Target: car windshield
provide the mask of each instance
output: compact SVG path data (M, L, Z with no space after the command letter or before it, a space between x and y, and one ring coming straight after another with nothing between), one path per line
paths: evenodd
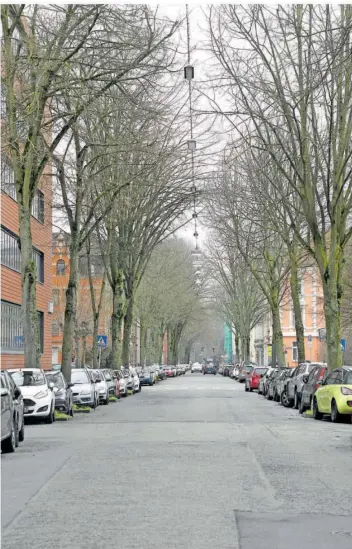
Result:
M84 371L82 371L72 370L71 379L72 383L75 384L82 384L89 383L89 379L87 373Z
M252 365L244 365L243 368L243 370L250 371L254 368L253 367Z
M347 384L351 384L352 386L352 370L344 370L343 381L343 382Z
M307 372L311 373L309 372L313 371L311 370L317 366L313 364L309 364L307 370Z
M263 374L265 373L267 369L265 368L255 368L254 372L252 373L255 373L259 375Z
M104 372L104 376L106 381L111 381L112 379L110 373L111 372Z
M51 373L45 373L48 383L52 382L56 388L57 387L58 389L62 389L66 386L62 375L58 373L57 374Z
M20 371L11 373L13 379L18 387L23 386L38 386L46 384L46 380L44 374L40 371Z

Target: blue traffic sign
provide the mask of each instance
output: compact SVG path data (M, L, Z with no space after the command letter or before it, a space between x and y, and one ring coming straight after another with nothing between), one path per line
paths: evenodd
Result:
M344 339L340 339L341 348L342 352L346 352L347 347L346 340Z
M312 341L312 335L311 334L307 336L309 337L307 338L309 343L313 342Z
M108 336L106 335L98 335L97 337L97 341L98 347L107 347Z

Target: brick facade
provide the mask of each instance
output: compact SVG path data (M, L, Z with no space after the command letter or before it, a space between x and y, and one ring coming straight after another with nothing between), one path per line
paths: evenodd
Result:
M52 345L51 334L52 315L48 310L52 297L51 256L52 212L51 208L52 196L52 185L51 176L43 174L38 188L44 193L44 224L32 216L31 223L33 246L44 254L44 283L36 283L37 299L37 310L43 313L43 352L41 358L41 366L48 370L51 366ZM1 299L10 303L21 305L21 277L20 273L4 265L1 265ZM1 192L2 227L9 230L15 235L19 235L18 206L16 201L4 192ZM24 367L24 355L22 351L8 352L3 351L1 355L2 368Z

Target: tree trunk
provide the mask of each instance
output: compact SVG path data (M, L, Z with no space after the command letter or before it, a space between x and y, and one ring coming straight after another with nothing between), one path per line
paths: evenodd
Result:
M144 366L145 362L146 350L146 336L147 332L145 323L142 321L140 321L140 362L141 366Z
M240 345L238 332L236 330L235 335L235 362L238 363L239 363L240 359L240 350L239 345Z
M246 360L249 361L250 359L250 336L246 336L245 338L246 354Z
M111 332L112 340L111 355L112 369L121 369L121 331L123 315L122 286L117 284L112 289L112 293L113 309L111 319Z
M72 356L76 319L77 299L79 275L79 234L76 230L71 232L70 253L70 273L68 285L66 292L66 302L64 320L64 330L62 348L62 371L68 383L71 379ZM76 362L79 358L76 353Z
M86 358L87 342L87 336L85 335L83 335L82 340L82 358L81 362L83 366L84 366L86 362Z
M327 366L329 370L331 370L342 365L342 353L340 341L341 337L341 322L340 309L342 293L341 289L337 290L337 284L335 285L328 281L323 281L324 301L324 310L326 325Z
M276 362L280 368L285 366L285 357L283 345L283 336L281 326L279 307L277 304L276 307L272 309L272 329L273 333L272 346L272 366L276 367Z
M76 368L80 368L81 367L80 354L80 339L79 335L76 335L75 340L75 366Z
M92 358L93 366L94 370L99 368L98 346L98 340L97 342L98 337L99 321L99 316L97 312L93 317L93 331L92 352Z
M31 368L40 368L40 349L39 330L38 315L36 305L36 265L33 260L32 251L31 220L31 215L19 201L19 214L21 257L22 302L22 315L23 329L25 366Z
M128 367L130 358L130 351L131 331L133 319L133 297L130 297L128 301L126 312L124 316L123 332L122 355L122 362L123 366Z
M302 319L302 314L300 302L300 296L298 274L298 259L297 255L296 250L290 250L290 262L291 272L290 281L291 295L293 304L293 308L295 316L295 323L296 339L298 354L298 363L304 362L305 360L304 331L304 327Z

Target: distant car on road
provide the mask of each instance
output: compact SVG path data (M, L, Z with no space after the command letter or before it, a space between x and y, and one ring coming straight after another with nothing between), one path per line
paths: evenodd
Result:
M208 363L203 366L203 373L204 375L209 374L217 375L215 374L217 373L215 365L210 363Z
M139 378L141 386L146 385L153 386L155 383L153 374L149 368L144 368L140 374Z
M313 397L313 415L314 419L322 419L323 415L330 415L332 423L340 422L344 418L352 418L352 367L348 366L336 369L328 373L324 379L320 388L318 388Z
M52 382L54 384L53 391L55 399L55 409L64 412L64 413L73 417L73 397L72 390L73 384L72 382L68 383L63 375L61 371L55 370L57 371L45 371L45 375L48 381L48 383Z
M245 382L245 391L247 391L251 392L255 389L258 389L260 380L267 370L267 368L263 367L255 367L247 376Z
M102 370L96 369L92 369L94 370L91 370L98 392L99 403L104 403L102 404L108 405L109 403L109 387Z
M238 381L242 383L243 382L245 382L247 375L254 369L254 365L252 364L246 364L242 365L239 371L238 377Z
M195 362L194 364L193 362L191 369L191 373L202 372L202 366L199 362Z
M15 383L20 389L23 397L24 413L24 418L32 417L45 420L48 423L53 423L55 420L55 397L53 392L54 384L46 378L43 370L38 368L25 368L16 370L9 370Z

